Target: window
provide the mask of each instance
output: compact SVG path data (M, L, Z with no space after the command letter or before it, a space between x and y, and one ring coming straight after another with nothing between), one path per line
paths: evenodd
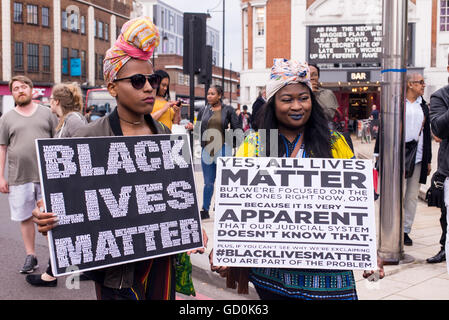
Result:
M62 73L63 75L67 75L69 74L68 57L68 48L62 48Z
M62 11L61 22L62 30L68 30L68 18L67 13L66 11Z
M108 41L109 39L109 26L110 25L106 24L104 26L104 40Z
M82 75L86 75L86 51L82 50L81 53L80 60L81 58L81 69Z
M78 58L79 56L79 50L77 49L71 49L71 58Z
M103 64L104 56L102 55L98 55L98 79L103 79Z
M42 7L42 26L44 26L48 27L49 25L49 8L47 7Z
M27 50L28 54L27 59L28 57L28 71L31 72L38 72L39 70L39 45L30 43L28 46Z
M97 54L95 54L96 68L96 78L101 80L102 78L103 80L103 64L104 56Z
M36 5L29 5L31 4L27 5L27 23L37 25L38 23L38 6Z
M42 48L43 67L43 71L46 72L50 72L50 46L46 45L43 45Z
M98 37L99 39L103 39L103 22L99 21L98 24Z
M440 3L440 31L449 31L449 1L445 0L441 0Z
M80 21L80 26L81 34L85 34L85 16L81 16Z
M13 17L14 22L21 23L23 23L23 7L22 3L20 3L14 2L14 19Z
M94 33L94 37L97 37L97 22L94 18L94 23L93 27Z
M121 30L121 26L117 26L116 31L116 36L118 39L119 34L120 36Z
M14 66L15 70L23 70L23 43L21 42L15 42L14 45Z
M265 31L264 29L265 27L265 8L262 7L254 9L256 10L256 31L258 36L263 36Z
M78 14L74 13L70 15L70 20L69 18L70 24L70 30L73 32L78 32L78 21L79 19Z

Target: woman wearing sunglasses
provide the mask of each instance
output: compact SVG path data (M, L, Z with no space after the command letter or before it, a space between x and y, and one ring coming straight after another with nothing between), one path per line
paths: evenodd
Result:
M154 74L150 59L154 49L159 43L159 34L155 25L147 18L136 18L125 23L122 28L120 36L114 46L107 51L104 63L104 77L109 92L117 101L117 106L112 113L80 129L75 136L82 137L109 136L133 136L155 134L169 134L170 130L166 126L155 120L150 115L155 101L156 91L160 82L160 77ZM175 298L175 285L174 256L166 256L159 258L105 268L85 273L90 279L94 280L97 298L101 300L170 300ZM39 232L45 233L53 228L56 222L52 213L41 213L37 207L33 213ZM204 243L208 242L203 231ZM41 199L38 208L44 206Z

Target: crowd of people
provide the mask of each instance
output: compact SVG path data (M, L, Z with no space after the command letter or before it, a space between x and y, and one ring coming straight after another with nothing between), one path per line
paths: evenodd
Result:
M11 79L9 86L17 106L0 119L0 192L8 194L11 219L19 222L26 254L25 262L20 272L27 275L26 281L34 286L55 287L58 279L53 275L50 262L44 274L32 274L38 267L35 246L35 226L44 235L57 226L58 216L43 209L34 141L39 138L49 138L150 135L157 134L170 134L173 124L179 124L181 119L181 103L170 99L170 77L164 70L153 70L150 58L159 41L159 34L156 26L147 18L137 18L126 22L116 42L106 53L103 70L105 83L109 92L116 100L117 106L112 112L92 122L89 111L83 116L82 94L77 83L56 84L52 90L49 108L36 104L31 98L33 83L27 77L18 76ZM350 134L338 131L334 120L340 117L338 101L332 91L319 87L320 70L318 66L292 60L275 59L270 78L249 112L246 104L239 111L223 102L223 89L215 84L207 91L207 105L199 111L195 125L201 134L201 164L204 181L203 200L200 213L201 219L209 219L217 171L216 158L223 156L232 156L235 148L237 157L257 157L262 155L299 158L325 158L354 159L354 149ZM417 147L414 171L406 180L404 236L405 245L413 245L409 236L415 214L419 184L425 183L430 172L431 148L431 132L441 140L437 175L432 178L432 184L444 190L445 201L439 200L443 219L447 213L445 203L449 204L449 163L447 159L449 131L449 86L432 95L430 111L422 96L425 85L422 75L412 74L407 79L406 141L416 141ZM243 292L251 281L261 299L338 299L351 300L358 299L353 271L346 270L255 268L232 268L213 265L211 252L211 270L219 273L232 284L237 280ZM85 272L86 279L94 280L97 299L145 299L168 300L175 298L175 255L163 257ZM248 134L241 145L234 145L225 138L227 129L240 130ZM279 134L263 142L257 133L261 130L276 130ZM441 243L442 249L432 262L442 262L446 243L445 237ZM379 111L374 109L371 115L378 125ZM382 261L378 259L380 278L384 277ZM364 272L364 277L370 277L376 270ZM8 180L4 175L8 155ZM194 124L187 123L186 130L194 130ZM203 243L207 246L207 236L203 229ZM191 253L204 253L204 248Z

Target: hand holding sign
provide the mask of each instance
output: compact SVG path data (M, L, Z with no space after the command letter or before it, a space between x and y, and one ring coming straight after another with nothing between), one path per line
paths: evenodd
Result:
M48 231L52 229L57 225L58 219L57 215L53 213L45 212L43 201L41 198L37 203L37 205L33 211L32 210L34 224L35 222L39 230L38 231L43 234L42 235L46 236Z

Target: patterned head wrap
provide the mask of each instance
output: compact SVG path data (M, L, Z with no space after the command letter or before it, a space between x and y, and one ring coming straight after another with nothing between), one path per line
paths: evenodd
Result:
M121 32L116 42L106 53L104 61L103 60L104 79L106 83L112 82L121 68L132 58L148 61L149 62L155 48L159 45L160 39L158 29L148 17L139 17L131 20L124 24L121 30Z
M312 88L310 77L310 70L308 64L305 62L299 62L295 60L279 59L274 59L274 64L271 71L270 79L267 84L266 89L267 100L274 96L277 92L285 86L289 84L298 83L305 83L311 90Z

